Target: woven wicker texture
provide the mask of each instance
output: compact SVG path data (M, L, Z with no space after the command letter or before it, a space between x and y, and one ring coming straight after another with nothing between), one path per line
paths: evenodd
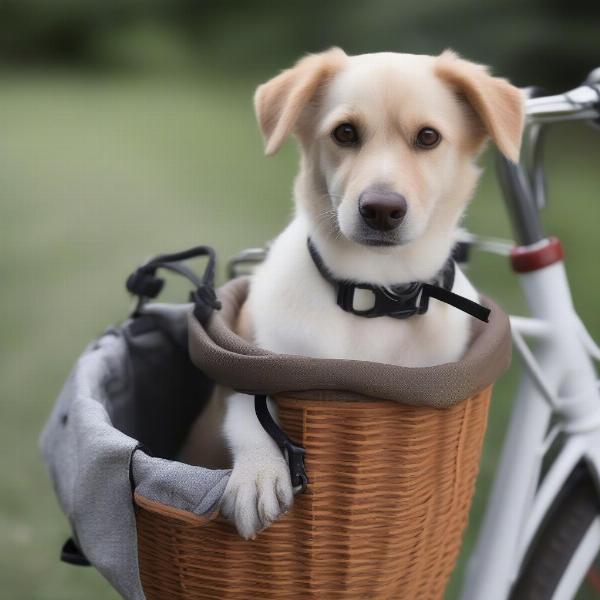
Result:
M205 519L136 497L140 574L148 600L272 600L338 599L351 600L440 600L457 558L475 484L491 392L490 388L473 397L444 410L402 405L389 401L319 402L287 396L278 397L280 419L287 434L307 449L306 464L311 484L304 494L296 497L294 509L252 541L244 542L230 526L217 517Z

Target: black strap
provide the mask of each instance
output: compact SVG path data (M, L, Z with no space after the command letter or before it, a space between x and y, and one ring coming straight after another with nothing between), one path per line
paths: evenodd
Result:
M164 286L164 279L158 277L156 273L159 268L165 269L180 274L192 282L195 288L190 295L190 300L195 304L194 313L200 322L204 323L208 318L214 309L220 309L221 305L216 296L214 287L216 267L216 256L214 250L208 246L198 246L181 252L158 255L136 269L127 279L126 286L129 292L140 298L132 316L138 316L144 304L149 300L157 297ZM185 265L182 261L203 256L208 258L206 267L202 276L198 277L195 272Z
M438 274L432 282L412 282L385 287L368 283L359 283L347 280L338 280L326 266L321 256L310 238L307 241L309 253L317 269L323 278L331 284L336 291L336 302L345 311L362 317L373 318L384 316L400 319L408 318L414 315L427 313L429 305L429 298L434 298L450 305L484 322L488 322L490 310L483 306L451 292L454 283L456 266L452 254L448 259ZM373 304L371 308L363 310L354 309L354 297L357 289L370 291L373 295Z
M282 453L287 457L292 485L294 487L300 487L302 492L305 490L309 482L306 472L304 463L305 449L293 443L278 425L272 417L268 409L267 400L266 395L255 395L255 410L257 418L265 430L279 447Z
M428 302L429 296L452 306L484 322L488 322L491 313L490 309L459 295L452 292L444 288L428 284L423 284L423 293L422 302Z
M60 560L65 563L77 566L91 566L91 564L72 536L66 540L61 549Z

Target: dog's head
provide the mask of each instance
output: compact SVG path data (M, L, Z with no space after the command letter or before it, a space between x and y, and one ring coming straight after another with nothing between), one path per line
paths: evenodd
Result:
M301 206L313 220L315 227L323 228L354 243L370 246L387 247L408 245L431 233L439 235L453 231L474 188L479 172L473 160L480 151L487 137L491 137L501 152L515 162L518 158L523 122L523 103L520 91L502 79L492 77L485 68L465 60L448 51L437 57L390 53L368 54L349 57L342 50L335 48L320 54L311 55L258 88L255 97L257 117L266 142L266 154L275 153L290 133L296 133L302 148L302 168L297 182Z

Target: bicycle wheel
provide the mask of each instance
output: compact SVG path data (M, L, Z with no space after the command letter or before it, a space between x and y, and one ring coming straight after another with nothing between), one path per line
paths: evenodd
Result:
M510 600L551 600L555 599L600 600L600 502L596 488L587 471L583 466L574 471L556 501L526 557L523 567L510 595Z

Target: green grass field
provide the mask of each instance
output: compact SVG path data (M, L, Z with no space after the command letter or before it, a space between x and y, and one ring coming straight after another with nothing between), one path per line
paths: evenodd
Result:
M169 74L134 78L121 74L44 73L24 75L2 74L0 141L1 308L0 335L0 381L2 402L0 472L0 597L12 600L116 599L117 595L92 569L78 569L58 563L58 551L68 531L40 461L36 440L62 383L82 347L109 324L126 318L130 304L123 285L127 272L150 255L202 243L214 245L223 260L244 247L259 245L276 235L291 215L291 186L297 159L291 144L276 158L265 160L251 108L251 92L257 81L218 78L209 74L192 79ZM589 129L573 125L556 129L549 137L551 206L547 212L548 229L563 239L577 307L593 334L600 336L600 291L598 265L600 211L598 157L599 141ZM466 553L472 545L508 417L519 364L515 359L513 369L497 386L470 528L464 546ZM524 311L517 284L503 258L475 256L469 275L481 290L495 297L509 310ZM487 170L466 222L474 232L507 236L508 224L491 168ZM456 597L463 559L448 592L448 599ZM169 294L172 300L185 299L181 287Z

